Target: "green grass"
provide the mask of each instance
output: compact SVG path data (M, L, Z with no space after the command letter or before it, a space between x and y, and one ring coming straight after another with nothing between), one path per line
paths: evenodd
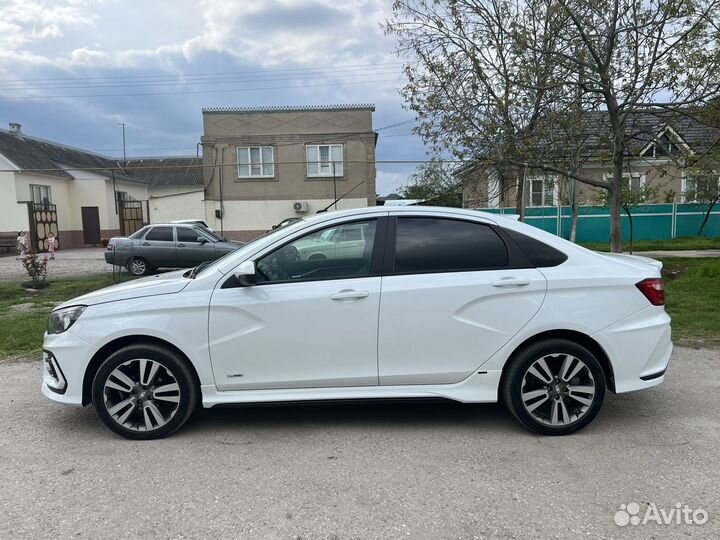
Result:
M79 279L53 279L49 288L36 292L31 292L22 288L18 282L0 282L0 358L19 356L34 356L41 352L43 334L47 327L47 316L54 306L69 299L112 284L112 275L92 276ZM32 304L21 309L16 307L23 304Z
M678 344L702 347L720 347L720 258L668 258L663 260L666 283L666 308L673 320L673 337ZM54 279L50 288L37 292L28 292L16 282L0 283L0 358L38 355L41 351L43 334L47 325L47 316L51 309L59 303L80 295L112 284L112 277L107 275L74 279ZM21 310L16 307L23 304L32 304Z
M701 347L720 347L720 258L665 258L663 262L666 287L666 309L672 318L673 338L677 344Z
M720 237L716 238L698 237L680 237L675 239L665 240L638 240L633 243L633 251L663 251L694 250L720 249ZM610 252L610 247L609 243L581 243L579 244L591 250ZM626 240L623 244L623 250L629 250L630 244Z

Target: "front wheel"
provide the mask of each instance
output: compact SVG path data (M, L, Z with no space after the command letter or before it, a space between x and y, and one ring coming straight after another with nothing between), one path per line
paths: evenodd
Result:
M565 435L578 431L590 423L598 413L604 400L606 383L602 366L591 352L577 343L562 339L552 339L533 344L523 350L512 359L505 375L502 391L506 405L515 417L527 428L545 435Z
M115 352L104 361L95 375L92 386L92 399L98 416L109 429L129 439L155 439L170 435L185 423L196 407L198 400L198 390L192 373L186 363L169 350L151 345L130 345Z

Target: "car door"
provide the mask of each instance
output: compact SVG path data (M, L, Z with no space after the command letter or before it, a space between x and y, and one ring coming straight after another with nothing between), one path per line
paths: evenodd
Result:
M514 336L538 311L544 299L547 281L536 268L511 268L509 250L504 240L489 224L450 218L403 216L391 219L389 227L389 243L394 245L394 260L386 260L380 309L378 344L379 379L381 385L422 384L445 384L459 382L471 374Z
M318 229L267 253L255 257L257 285L251 286L233 286L234 277L229 275L227 284L220 284L213 293L210 306L209 327L209 345L213 370L218 390L353 386L378 385L377 330L381 280L380 273L382 242L375 239L384 239L384 221L372 219L352 222L353 226L360 223L370 239L365 250L348 258L302 259L296 246L307 244L307 237L316 233Z
M215 254L214 243L209 241L210 240L193 227L176 226L175 228L177 241L176 248L177 263L178 267L193 267L205 261L211 261L216 258ZM205 241L197 241L200 237Z
M152 265L158 267L176 267L176 248L174 234L174 227L170 226L154 226L148 231L140 244L140 249L141 255Z

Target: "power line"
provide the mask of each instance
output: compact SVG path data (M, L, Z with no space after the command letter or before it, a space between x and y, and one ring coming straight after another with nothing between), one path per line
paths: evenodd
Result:
M0 173L7 172L21 172L25 173L30 172L52 172L65 171L69 172L76 171L120 171L178 169L208 169L218 167L232 167L237 166L237 163L210 164L164 165L133 165L123 166L118 163L116 166L98 167L75 167L67 166L61 169L53 168L33 168L11 169L0 169ZM342 164L408 164L431 163L432 159L405 159L401 160L344 160ZM274 161L272 165L279 165L308 164L307 160L297 160L293 161ZM466 160L448 160L441 160L445 163L473 163L477 160L464 159Z
M356 85L387 83L392 82L399 83L403 81L396 79L383 79L379 80L352 81L311 85L291 86L282 86L228 89L205 90L189 91L128 93L108 94L88 94L68 95L46 96L10 96L6 95L0 96L0 99L11 100L42 100L76 98L117 97L136 97L143 96L176 95L203 94L214 93L227 93L278 90L299 89L311 88Z
M396 123L378 128L375 129L375 131L378 131L391 128L393 127L397 127L417 122L419 120L415 119L411 119L413 120L409 120Z
M278 81L299 81L334 78L355 77L365 77L369 76L399 74L396 68L381 68L356 71L315 72L307 75L281 76L276 75L219 77L208 79L189 80L147 81L140 81L121 83L113 83L104 80L102 84L90 83L71 83L24 86L12 85L0 82L0 90L15 91L64 89L127 88L154 87L191 86L206 85L224 83Z
M194 77L200 77L226 75L250 74L298 72L328 69L344 69L360 67L373 67L387 65L405 65L401 62L388 62L386 63L380 63L336 65L301 68L273 69L250 71L212 72L189 74L159 75L138 75L116 76L94 77L41 78L31 79L17 79L11 82L24 82L61 81L96 80L142 79L153 78Z

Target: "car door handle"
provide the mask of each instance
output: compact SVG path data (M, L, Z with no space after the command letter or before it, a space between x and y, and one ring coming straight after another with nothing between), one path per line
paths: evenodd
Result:
M526 278L510 277L505 277L491 283L492 286L497 287L514 287L525 286L530 284L530 280Z
M181 243L179 243L178 242L177 247L186 247L185 244Z
M367 291L344 290L333 294L329 297L333 300L345 300L360 299L365 298L369 296L369 292Z
M145 246L149 246L152 245L148 242L143 242L142 245Z

